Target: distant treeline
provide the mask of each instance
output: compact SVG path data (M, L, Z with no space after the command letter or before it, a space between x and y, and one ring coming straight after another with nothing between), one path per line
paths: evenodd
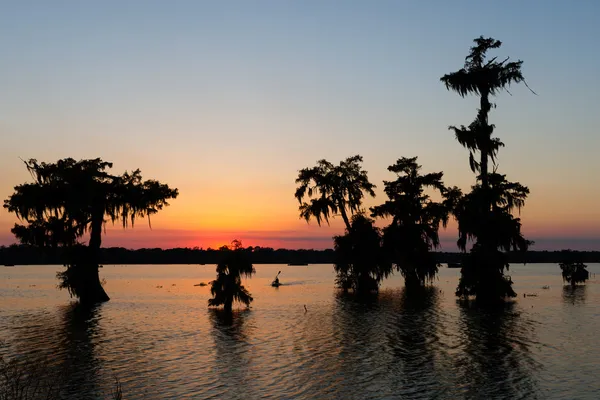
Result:
M216 264L221 258L223 250L218 249L186 248L175 248L171 249L149 248L135 250L117 247L102 248L100 254L100 264ZM333 249L319 250L303 250L277 249L256 246L245 249L249 254L253 264L334 264L334 253ZM45 265L64 264L64 259L60 249L53 252L43 251L34 247L22 245L0 246L0 265ZM557 263L564 260L564 251L529 251L525 254L519 253L513 253L508 256L511 263ZM572 255L582 262L587 263L600 263L600 251L574 251ZM460 263L463 254L455 252L436 252L436 256L439 263Z

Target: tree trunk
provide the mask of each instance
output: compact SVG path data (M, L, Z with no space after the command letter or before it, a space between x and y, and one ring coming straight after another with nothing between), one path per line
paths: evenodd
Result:
M481 151L480 167L481 181L482 188L487 195L489 186L489 182L488 169L489 171L488 162L488 148L482 148ZM488 206L485 210L489 210Z
M482 208L484 225L487 227L487 220L489 219L491 211L491 203L489 185L489 159L491 147L489 146L491 138L491 134L489 132L488 115L491 108L491 104L489 101L489 91L485 88L481 88L480 91L481 95L480 102L480 120L483 131L478 134L487 136L480 141L480 168L481 184L483 195L482 204L479 206ZM488 244L487 236L489 236L487 232L482 232L486 236L478 238L486 247Z
M82 276L81 288L77 291L80 293L80 302L90 304L104 302L110 300L101 283L99 276L99 266L98 261L101 244L101 238L103 219L103 211L95 214L91 223L90 235L90 239L88 247L88 257L87 262L79 267L84 269Z
M232 311L233 298L230 298L228 297L225 302L224 305L224 311L228 313L231 313Z
M481 157L480 164L480 169L482 181L482 187L486 193L489 185L488 174L488 161L490 148L487 145L491 139L491 137L486 137L482 142L487 144L482 148L480 150ZM489 128L488 117L489 112L491 108L491 104L489 101L489 91L486 89L481 89L480 108L481 115L480 120L486 135L488 135Z
M408 290L421 287L423 286L423 282L421 282L415 273L410 273L412 274L407 274L405 277L405 286Z
M346 212L345 207L340 207L340 210L342 218L345 224L348 231L350 231L351 230L351 226L350 221L348 217Z

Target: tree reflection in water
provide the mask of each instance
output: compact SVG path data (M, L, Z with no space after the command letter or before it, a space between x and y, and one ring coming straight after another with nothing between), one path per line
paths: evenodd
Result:
M533 372L542 366L533 360L529 347L533 341L535 326L524 314L516 310L514 303L508 303L495 309L481 309L468 303L458 302L460 315L458 327L462 350L456 358L456 372L458 376L458 383L467 398L536 399L539 395L536 382L533 377Z
M102 306L84 306L77 302L63 306L58 309L58 319L55 314L46 312L21 315L14 317L11 342L15 349L14 353L20 354L25 363L40 363L44 365L49 375L60 376L61 398L72 399L102 398L110 393L110 389L101 387L101 375L103 364L97 356L97 338L102 336L102 332L98 322L101 318ZM115 382L110 378L111 384Z
M82 394L91 396L94 392L97 396L100 392L99 387L100 373L103 365L97 356L95 348L98 342L95 338L104 336L98 322L101 318L102 305L85 305L78 303L73 303L61 309L63 323L62 338L62 351L64 367L68 370L65 389L66 398L85 398Z
M562 295L563 302L567 304L574 304L572 305L584 304L586 300L586 291L587 285L578 285L574 286L568 285L563 286Z
M246 332L246 320L251 310L243 310L228 312L221 309L208 309L209 317L212 327L212 331L215 347L215 367L216 381L214 394L216 398L239 399L252 398L250 380L258 378L249 376L250 362L249 354L251 349Z
M336 396L347 398L397 398L426 399L435 398L444 393L448 385L444 375L443 366L438 364L439 354L442 350L438 338L439 309L438 298L439 289L432 287L419 287L408 291L404 288L400 290L386 290L381 292L377 298L365 300L346 295L338 295L334 315L334 329L338 330L335 335L338 339L340 377L343 383L337 387Z
M332 323L333 335L337 342L338 354L335 362L336 370L334 376L337 384L328 388L328 396L332 398L369 398L386 393L386 385L382 383L382 378L386 371L387 359L389 355L382 347L385 343L385 310L390 304L383 299L389 299L385 292L380 292L379 295L361 296L339 292L336 296L334 309L332 315Z
M413 398L438 398L446 392L448 385L443 369L439 336L440 324L439 289L431 286L424 287L404 288L400 291L399 302L395 308L393 318L388 330L388 341L390 349L394 355L391 371L394 377L393 384L395 393L400 393Z
M341 365L342 377L350 382L348 388L338 387L337 394L349 398L383 397L420 399L443 398L489 398L532 399L539 395L532 373L541 366L534 362L529 347L534 341L535 323L519 313L512 304L500 310L490 311L459 305L458 328L454 327L455 316L449 314L450 310L440 305L441 292L435 287L424 287L417 291L383 291L376 302L357 302L347 297L339 297L333 319L340 330L338 335L342 361Z

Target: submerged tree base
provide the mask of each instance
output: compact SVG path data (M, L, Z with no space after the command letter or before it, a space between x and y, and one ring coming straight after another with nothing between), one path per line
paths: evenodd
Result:
M224 252L222 259L217 265L217 278L210 282L212 298L208 300L209 307L216 307L223 306L224 312L231 313L234 301L244 304L249 307L253 299L248 290L242 285L241 276L251 277L256 272L245 249L240 240L233 240L231 248L225 245L222 249Z
M379 289L379 283L376 279L369 275L359 276L360 277L351 276L348 274L339 273L336 279L336 287L340 288L346 293L351 292L355 294L360 296L365 295L370 295L374 293L378 293Z
M494 249L487 250L476 247L472 251L464 257L461 272L461 276L458 287L455 294L462 299L466 300L473 296L478 304L488 304L501 303L506 301L506 299L516 297L516 294L512 288L513 283L511 277L504 274L504 268L508 269L507 257L505 253Z
M65 271L57 273L57 277L60 281L59 288L68 290L70 295L78 298L80 303L85 304L95 304L109 301L110 299L103 287L99 277L99 264L83 263L75 263L77 264L67 265Z
M562 271L563 281L570 284L573 288L580 283L585 283L589 278L589 273L587 270L587 265L583 264L580 260L576 260L576 258L571 251L565 251L563 256L564 260L559 265Z
M336 273L336 286L347 291L351 289L356 293L362 293L377 292L381 281L391 273L392 266L390 261L385 255L382 248L382 236L380 230L373 225L375 221L360 213L353 217L351 227L347 228L345 234L334 237L334 269Z

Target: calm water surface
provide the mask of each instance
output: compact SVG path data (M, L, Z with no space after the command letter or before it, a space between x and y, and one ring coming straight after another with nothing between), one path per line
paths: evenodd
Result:
M232 321L206 306L211 290L193 285L214 279L216 266L106 266L101 270L111 301L89 311L72 304L67 292L56 290L56 266L0 267L0 354L9 357L24 356L49 358L56 368L68 368L69 399L102 399L112 388L115 375L121 381L125 399L338 399L458 399L462 398L543 399L600 399L600 281L593 275L587 285L575 289L563 288L558 265L534 264L510 268L519 296L512 307L488 314L456 303L454 292L460 271L443 268L434 286L416 299L404 290L402 277L387 279L377 300L361 304L334 291L334 275L331 265L296 267L277 265L257 265L257 274L245 283L255 299L250 310L237 310ZM268 285L280 269L283 286L277 289ZM589 272L600 274L600 264L591 264ZM537 297L523 297L523 293L537 293Z

